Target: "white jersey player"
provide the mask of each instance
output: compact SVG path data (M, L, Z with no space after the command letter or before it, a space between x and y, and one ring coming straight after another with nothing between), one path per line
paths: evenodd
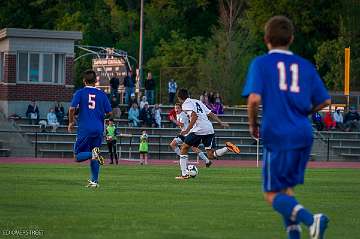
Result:
M176 125L180 127L181 131L183 131L187 129L189 124L189 119L188 115L184 112L182 111L181 104L177 103L174 108L175 110L177 119L176 120ZM180 134L172 140L170 144L170 146L179 157L180 155L180 150L179 145L180 147L183 143L186 135L182 135ZM199 158L201 158L205 163L206 167L210 167L211 163L211 162L204 153L200 149L196 147L192 147L193 151L198 154Z
M223 122L213 113L199 100L189 98L189 92L185 89L180 89L178 93L178 98L182 105L182 110L189 116L190 120L189 124L187 128L180 133L185 136L184 143L181 148L180 155L180 160L181 176L175 178L178 179L187 179L191 178L187 174L188 151L190 147L198 147L201 142L204 145L207 152L208 157L210 160L216 157L224 155L226 152L231 151L236 153L240 153L240 149L235 145L230 142L226 142L226 147L216 150L212 149L215 147L215 138L214 129L211 122L208 117L214 120L224 127L228 127L229 125Z

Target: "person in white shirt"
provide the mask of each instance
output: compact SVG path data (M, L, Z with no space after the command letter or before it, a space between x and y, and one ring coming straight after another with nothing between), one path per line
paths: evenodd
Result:
M189 124L189 118L186 113L182 111L181 105L182 104L176 103L174 108L176 113L176 124L182 131L187 129L187 128ZM172 140L170 144L170 146L176 154L180 157L180 146L184 143L185 137L185 136L180 134ZM203 152L197 147L191 147L194 152L198 154L199 158L201 158L205 163L206 167L210 167L211 163L211 162Z
M344 129L343 120L343 116L339 108L336 108L334 114L333 113L334 120L336 123L336 128L343 130Z
M57 120L57 118L53 108L50 108L49 113L47 115L47 122L49 126L52 126L52 132L56 132L57 127L58 129L59 123Z
M190 120L189 124L187 128L180 133L185 136L184 143L181 147L180 156L180 160L181 176L176 177L176 179L187 179L191 178L187 173L188 150L192 146L197 148L201 142L206 149L209 160L223 155L229 151L239 154L241 150L235 145L230 142L226 142L226 147L219 149L215 151L215 138L214 129L211 122L208 117L217 122L224 127L228 127L229 125L223 122L213 113L199 100L189 98L189 92L185 89L180 89L178 93L178 98L182 105L182 110L189 116Z

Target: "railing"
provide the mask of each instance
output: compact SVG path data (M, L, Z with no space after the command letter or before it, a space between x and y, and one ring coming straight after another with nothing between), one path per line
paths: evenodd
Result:
M71 155L72 149L68 145L75 142L75 134L61 133L47 133L27 131L0 130L0 151L5 148L9 148L11 152L11 156L26 156L35 157L44 156L45 152L54 156L61 156L62 157ZM314 144L312 154L312 158L315 160L329 161L334 160L343 160L342 152L341 151L343 147L346 155L351 157L351 147L344 145L343 141L349 140L351 144L351 139L339 139L339 141L330 137L327 137L321 134L317 134L314 138ZM140 135L125 134L121 134L118 136L116 146L119 158L134 160L134 155L138 152L137 148L139 144ZM149 135L149 147L152 160L153 159L162 159L162 154L171 153L171 149L165 147L170 143L169 141L170 137L165 137L162 135ZM242 154L251 154L253 159L257 158L257 153L255 149L256 145L239 145L242 151L239 158L243 158ZM242 137L232 137L233 140L252 142L250 137ZM222 141L224 137L216 137L216 141L217 145ZM354 141L354 148L360 148L355 145L360 139L358 136ZM55 136L59 137L57 141L48 139ZM48 144L46 148L42 147L41 144ZM65 140L64 137L69 137L70 135L71 139Z

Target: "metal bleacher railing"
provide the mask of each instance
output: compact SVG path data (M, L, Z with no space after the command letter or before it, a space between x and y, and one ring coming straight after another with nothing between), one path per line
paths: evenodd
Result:
M69 158L73 156L72 149L76 135L67 133L56 133L19 130L0 130L0 150L1 156L13 156L46 157ZM314 133L314 145L312 153L312 160L330 161L337 160L360 160L360 133L347 133L348 138L338 138L342 135L336 132ZM237 136L230 137L224 136L217 136L216 141L217 145L222 147L225 139L234 140L239 145L242 151L240 155L229 154L225 159L250 159L255 160L258 155L261 161L262 149L262 144L257 152L256 142L249 137ZM149 134L149 154L151 159L170 159L176 157L168 145L173 137L169 135ZM119 158L133 160L138 158L138 149L140 134L121 133L117 139L117 149ZM107 157L107 151L106 144L103 143L102 151ZM194 158L195 154L190 152L190 157ZM21 136L23 139L20 144L15 142L20 142Z

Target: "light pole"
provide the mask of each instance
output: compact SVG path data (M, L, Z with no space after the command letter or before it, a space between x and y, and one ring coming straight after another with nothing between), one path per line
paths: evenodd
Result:
M143 36L143 16L144 0L141 0L140 25L140 29L139 46L139 76L137 84L139 92L138 95L138 101L140 97L140 91L143 73Z

